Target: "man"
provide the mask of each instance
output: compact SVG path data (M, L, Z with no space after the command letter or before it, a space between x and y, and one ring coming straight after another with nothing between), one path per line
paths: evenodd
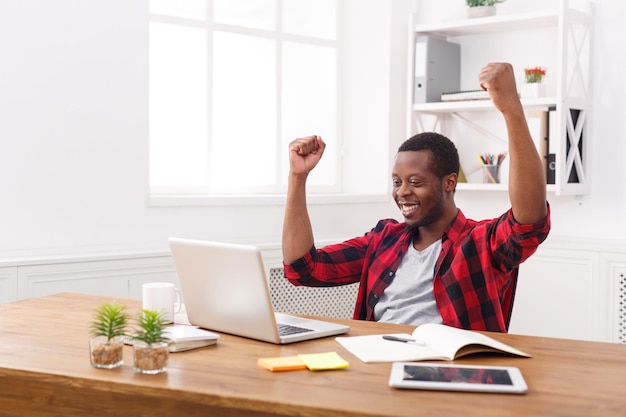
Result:
M507 332L510 319L519 265L531 255L546 238L550 227L545 178L542 162L531 137L517 92L512 66L506 63L491 63L481 70L479 81L505 119L509 141L510 170L509 179L509 196L512 208L498 218L480 221L468 220L455 205L454 197L459 168L457 149L450 140L436 133L418 134L406 141L400 148L396 156L392 174L393 189L392 194L405 220L402 224L392 219L381 220L370 232L342 243L316 249L306 203L305 185L307 177L323 155L325 144L319 136L311 136L295 140L290 145L290 169L282 241L285 275L294 285L329 286L360 282L354 314L355 319L385 321L418 325L427 322L436 322L467 329Z

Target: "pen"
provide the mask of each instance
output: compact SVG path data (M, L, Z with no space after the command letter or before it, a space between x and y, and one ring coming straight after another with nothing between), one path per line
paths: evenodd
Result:
M410 338L399 337L391 335L382 335L383 339L391 341L403 342L404 343L414 344L422 346L427 346L427 343L421 340L414 339Z

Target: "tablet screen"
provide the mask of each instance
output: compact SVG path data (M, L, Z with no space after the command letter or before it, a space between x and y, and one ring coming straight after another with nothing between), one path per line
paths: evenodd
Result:
M453 366L448 367L432 366L425 366L405 365L403 380L420 381L449 382L479 384L487 384L512 385L512 381L508 371L504 369L473 368Z

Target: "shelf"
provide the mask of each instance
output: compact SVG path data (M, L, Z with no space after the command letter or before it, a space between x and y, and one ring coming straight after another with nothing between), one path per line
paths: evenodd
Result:
M413 106L413 110L418 112L434 114L473 111L479 111L490 110L494 108L493 104L491 100L472 100L470 101L438 102L415 104ZM543 97L545 98L526 99L522 99L522 104L526 110L543 110L547 111L548 107L556 106L557 102L557 97Z
M457 184L457 191L508 191L508 185L504 183L497 184L471 183L461 182ZM554 192L556 188L553 184L546 185L546 190L549 192Z
M444 37L450 37L496 33L504 31L526 30L538 28L554 26L558 25L559 11L553 11L535 12L510 15L499 15L487 17L445 22L434 24L415 25L414 31Z
M457 183L457 190L480 191L507 191L508 189L507 184L502 183L498 184L474 183Z
M548 97L520 100L527 117L533 119L534 138L542 136L549 140L536 142L541 156L553 158L554 184L547 185L546 189L558 195L581 195L589 193L589 149L592 143L588 124L592 116L590 103L593 54L592 36L594 4L589 1L558 0L559 6L523 13L422 24L410 23L411 32L408 53L408 90L414 93L417 83L424 81L415 74L416 45L417 35L427 35L456 43L468 55L460 64L461 74L468 75L465 71L475 71L484 55L484 62L490 62L510 45L521 45L515 47L509 61L517 67L534 60L535 55L541 60L552 59L554 81ZM480 149L494 139L506 142L506 130L492 114L498 114L491 99L418 103L413 103L415 95L410 93L407 102L409 136L424 130L441 131L458 138L459 142L466 139L474 142L460 147L461 160L469 158L474 149ZM481 191L506 191L508 187L506 181L502 184L458 183L458 190ZM527 38L538 36L547 40L540 50L526 51L522 46ZM438 86L429 96L431 100L439 100L439 91L450 91ZM417 55L429 65L440 62L428 56ZM506 36L509 41L499 45L497 41L500 36ZM483 40L488 42L489 48L483 48ZM518 93L522 89L518 80ZM422 77L431 75L424 71ZM539 112L550 113L547 117ZM420 50L420 55L429 52ZM410 21L415 22L413 14Z

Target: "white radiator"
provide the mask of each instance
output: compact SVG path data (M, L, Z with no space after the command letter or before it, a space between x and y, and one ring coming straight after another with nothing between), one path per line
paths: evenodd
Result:
M626 271L617 271L617 285L615 297L616 297L616 310L617 320L615 332L616 338L616 342L623 344L626 344Z
M269 268L269 282L270 292L275 311L285 313L311 315L325 317L352 319L353 312L359 283L336 287L305 287L292 285L284 276L283 268Z

